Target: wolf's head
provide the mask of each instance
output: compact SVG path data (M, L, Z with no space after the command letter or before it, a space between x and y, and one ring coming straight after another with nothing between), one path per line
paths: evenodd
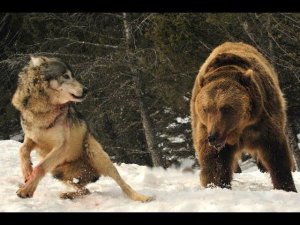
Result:
M34 57L36 56L31 56L31 60L29 64L28 70L32 70L36 71L32 77L32 83L38 83L40 79L42 82L46 82L45 92L49 97L50 102L53 104L63 104L71 101L76 102L81 102L85 97L87 92L87 88L77 81L74 76L70 67L65 63L61 60L57 58L49 58L42 56Z

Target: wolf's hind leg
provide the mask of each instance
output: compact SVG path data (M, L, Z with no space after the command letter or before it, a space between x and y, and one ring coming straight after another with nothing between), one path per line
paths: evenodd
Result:
M88 141L87 152L90 160L94 168L98 171L99 175L102 175L111 177L121 188L124 193L131 199L137 201L145 202L153 200L153 197L143 195L138 193L134 190L122 179L117 170L110 159L108 155L103 149L101 145L97 142L93 136L89 135L88 137Z

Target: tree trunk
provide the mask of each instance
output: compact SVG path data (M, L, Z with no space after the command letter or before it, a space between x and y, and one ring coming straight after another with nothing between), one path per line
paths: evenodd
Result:
M163 166L162 157L161 152L156 148L155 135L154 131L149 114L147 108L144 103L144 98L142 88L141 80L140 76L136 75L134 78L135 86L135 90L139 105L142 122L146 141L148 150L150 153L153 165L153 166L157 167L159 166Z
M287 127L287 133L289 145L291 149L293 159L295 166L295 170L298 171L299 171L300 161L300 150L298 146L296 135L297 135L294 131L293 127L292 127L291 123L288 122Z
M159 166L163 166L162 154L156 146L155 134L147 108L145 104L144 96L144 92L141 78L137 71L133 68L133 64L134 63L130 63L130 69L132 74L135 87L135 91L136 95L139 105L140 112L144 133L148 151L149 151L152 161L153 166L157 167ZM132 62L134 50L135 50L134 41L131 32L131 28L127 18L127 13L123 13L123 19L125 36L127 48L127 53L130 62Z

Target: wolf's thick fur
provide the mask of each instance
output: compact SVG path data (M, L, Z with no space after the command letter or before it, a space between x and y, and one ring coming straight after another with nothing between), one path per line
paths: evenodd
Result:
M192 127L194 147L198 156L201 169L200 177L202 185L206 187L211 183L223 187L230 187L232 178L232 172L242 151L246 151L255 156L270 173L274 188L289 191L296 191L291 171L294 167L286 136L286 103L282 93L276 73L266 58L253 47L243 43L226 42L214 49L201 67L194 84L191 102L191 109Z
M47 172L51 172L54 177L75 188L75 192L62 193L60 197L72 199L78 196L88 194L89 192L85 185L98 179L100 175L109 176L116 181L126 195L133 200L144 202L151 200L153 198L142 195L133 190L121 177L107 154L89 131L86 123L75 109L72 102L81 102L85 96L85 89L73 76L70 67L60 60L55 58L39 57L32 57L30 63L23 69L19 75L19 81L17 89L12 99L12 103L21 114L21 122L23 130L25 134L24 141L20 149L21 166L25 184L17 191L17 195L23 198L32 197L35 190L39 182ZM30 154L34 148L40 157L40 163L34 168L32 168Z

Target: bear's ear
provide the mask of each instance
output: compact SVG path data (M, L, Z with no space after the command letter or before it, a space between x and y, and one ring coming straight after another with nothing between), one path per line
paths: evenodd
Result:
M251 69L249 69L244 73L246 78L252 80L252 78L254 75L254 71Z
M248 69L245 73L244 71L244 75L241 77L240 78L240 83L245 86L248 86L250 82L251 83L253 81L254 71L252 69Z
M204 77L203 76L199 76L198 83L198 85L201 89L204 85Z
M30 55L31 61L30 59L30 63L33 67L37 67L39 66L43 63L46 62L46 58L41 56L36 56Z

